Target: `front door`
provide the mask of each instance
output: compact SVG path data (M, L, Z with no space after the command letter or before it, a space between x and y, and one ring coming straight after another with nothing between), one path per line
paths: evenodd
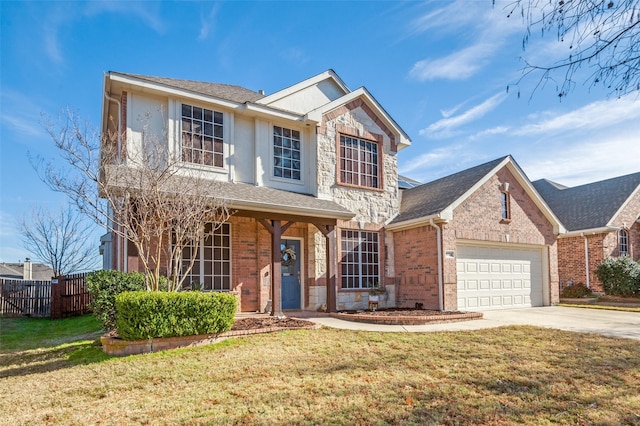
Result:
M301 260L300 241L283 239L281 244L282 272L282 309L301 309L301 297L300 270Z

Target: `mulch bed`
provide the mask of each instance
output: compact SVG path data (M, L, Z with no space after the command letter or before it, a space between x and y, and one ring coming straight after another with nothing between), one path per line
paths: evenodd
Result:
M257 317L255 318L244 318L236 319L232 328L231 331L252 330L276 327L281 328L293 329L308 328L314 324L308 321L307 321L290 318L264 317Z
M479 312L467 312L451 311L447 312L431 310L417 309L397 309L382 309L374 311L343 311L336 313L332 313L331 316L337 318L349 321L391 325L419 325L450 322L466 321L476 319L481 319L484 315Z

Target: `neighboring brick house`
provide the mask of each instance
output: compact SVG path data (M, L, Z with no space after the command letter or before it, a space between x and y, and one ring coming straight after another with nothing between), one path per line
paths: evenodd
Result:
M558 272L561 288L576 284L583 284L597 292L603 292L602 286L595 273L598 264L608 257L616 257L627 255L637 261L640 257L640 172L571 188L546 180L539 180L532 183L566 228L567 232L558 237Z
M282 315L281 309L366 309L369 289L381 283L388 288L387 305L395 305L393 249L393 235L384 231L385 222L399 213L397 152L410 145L409 137L365 88L350 90L334 71L330 70L267 96L238 86L111 72L105 73L102 124L102 133L122 131L124 135L119 147L125 167L130 155L140 149L143 132L166 134L167 149L178 149L185 167L201 170L220 184L218 196L226 200L234 215L213 237L205 240L189 280L200 282L205 290L240 291L242 311L270 311L275 315ZM137 257L129 244L114 234L103 238L103 251L112 268L123 270L139 270ZM145 128L137 118L150 114L151 118Z
M444 310L477 310L549 305L558 302L557 249L556 237L564 228L510 155L443 178L403 191L400 212L387 227L387 233L392 233L396 275L398 280L396 299L398 306L411 307L421 303L424 308Z

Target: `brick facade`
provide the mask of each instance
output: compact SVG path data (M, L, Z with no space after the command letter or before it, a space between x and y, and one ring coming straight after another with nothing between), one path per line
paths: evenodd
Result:
M442 238L444 310L457 310L457 244L461 241L466 241L524 245L546 248L549 271L545 271L550 288L550 303L558 303L557 244L553 226L534 202L509 169L504 167L491 177L479 188L464 201L454 209L453 219L446 223L437 224L441 227ZM428 225L396 232L394 236L395 258L395 266L400 284L398 291L398 302L408 305L417 302L423 303L425 307L437 307L438 299L437 254L437 231ZM501 205L500 194L503 182L509 182L511 221L501 221ZM446 252L453 253L454 257L444 256Z
M595 272L599 264L606 258L620 256L618 231L614 231L594 234L587 231L584 236L576 236L558 239L558 271L561 289L567 286L578 284L587 285L585 263L586 259L584 239L587 238L589 266L589 285L593 292L603 292L602 285ZM612 227L626 229L629 235L629 256L636 261L640 261L640 224L638 220L640 216L640 192L636 192L628 201L622 210L610 223Z

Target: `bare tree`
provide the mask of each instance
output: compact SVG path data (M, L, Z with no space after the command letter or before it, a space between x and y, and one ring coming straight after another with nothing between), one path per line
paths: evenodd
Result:
M531 42L533 31L540 31L540 35L554 34L559 43L564 43L570 51L568 56L555 63L547 64L535 64L525 61L524 74L523 78L533 73L541 73L537 87L551 82L555 84L557 95L562 98L572 91L576 83L574 79L583 67L589 69L591 74L585 79L593 86L602 85L610 92L620 96L636 91L640 91L640 0L597 0L593 1L573 0L517 0L509 6L508 16L521 16L527 26L527 30L523 38L523 50Z
M55 276L95 269L98 265L97 252L97 247L92 241L87 239L87 235L92 232L94 226L85 220L84 216L75 211L70 207L62 208L56 215L41 208L34 208L29 215L19 222L20 235L25 249L31 253L37 258L52 268Z
M49 120L44 124L64 160L74 172L58 168L55 163L33 162L41 177L53 190L66 194L80 210L109 231L133 243L147 278L147 290L158 291L161 287L161 276L168 274L170 291L178 291L193 267L200 242L229 219L230 213L224 200L218 196L220 184L200 171L183 166L180 150L172 150L164 130L157 136L149 125L151 114L140 118L142 129L140 140L126 148L123 135L115 133L101 135L85 123L81 122L77 114L68 109L55 122ZM213 223L212 227L206 227L205 223Z

